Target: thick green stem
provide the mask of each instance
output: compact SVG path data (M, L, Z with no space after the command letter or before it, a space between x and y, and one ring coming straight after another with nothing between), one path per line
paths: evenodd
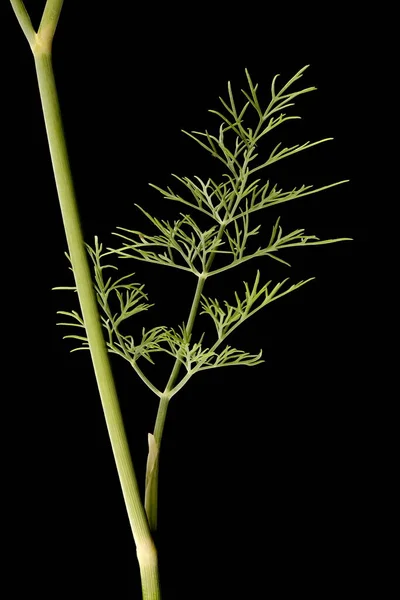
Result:
M61 115L52 66L51 53L52 42L62 5L62 0L48 0L38 32L34 32L23 3L17 0L10 1L33 52L48 141L68 247L94 369L110 439L132 532L135 540L142 581L143 600L160 600L157 553L150 532L144 508L142 504L125 431L109 359L103 336L96 299L91 280L91 275L84 243L63 130Z
M123 494L133 535L136 543L141 570L144 598L154 600L160 597L153 592L158 586L156 549L152 543L146 517L141 500L132 462L109 360L103 336L85 248L82 234L62 127L59 107L51 62L51 54L41 53L35 56L35 62L39 86L56 183L72 266L99 391Z

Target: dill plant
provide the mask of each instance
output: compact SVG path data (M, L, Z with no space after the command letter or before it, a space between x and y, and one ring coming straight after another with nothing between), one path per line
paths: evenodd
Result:
M83 241L72 182L51 62L51 45L63 2L59 0L48 0L37 33L33 28L22 1L11 0L12 6L33 53L52 160L68 246L68 255L75 284L54 289L76 291L79 299L78 310L59 311L61 325L79 329L64 337L76 339L78 348L90 351L129 519L137 549L144 600L160 599L157 553L151 534L157 529L157 509L159 458L164 425L169 402L194 375L206 370L232 366L256 366L262 362L262 352L252 354L228 345L227 340L236 329L262 308L308 283L311 279L291 283L287 280L262 282L258 270L255 279L222 300L205 295L206 280L255 258L266 257L288 265L281 252L289 248L328 244L351 238L321 240L301 229L284 233L278 218L265 238L259 224L253 224L254 214L261 210L323 191L346 182L340 181L317 188L305 184L285 191L264 178L264 170L274 163L333 139L328 138L289 147L276 146L267 154L261 146L265 136L287 121L300 118L285 112L292 108L297 97L313 91L314 87L294 89L308 67L301 68L283 87L277 87L277 76L272 80L270 100L266 107L261 105L256 85L246 69L246 85L239 102L228 82L227 98L220 98L220 109L210 111L219 119L219 127L212 132L183 132L221 164L220 180L174 176L179 187L175 190L151 184L165 199L182 205L181 217L175 221L160 220L137 205L148 221L151 233L121 226L114 234L119 241L117 247L106 247L95 237L92 247ZM126 321L151 307L143 284L132 279L135 274L112 277L118 269L113 258L129 259L185 271L195 277L194 293L187 320L177 327L156 326L134 335L126 332ZM145 499L143 507L130 455L109 362L108 353L117 355L127 361L142 381L160 400L154 431L148 434L149 449L146 472ZM143 364L147 362L156 367L161 358L172 359L170 375L164 388L159 389L144 372ZM205 343L205 333L194 339L193 330L196 319L202 315L211 321L215 338ZM202 228L196 220L198 212L207 217L210 227ZM255 250L250 250L250 243L255 239L261 242Z

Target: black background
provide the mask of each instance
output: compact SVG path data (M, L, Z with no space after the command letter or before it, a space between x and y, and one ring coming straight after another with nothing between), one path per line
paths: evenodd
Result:
M272 166L269 177L287 187L304 183L318 186L348 178L351 183L257 214L266 236L279 214L284 231L302 227L321 238L352 237L355 241L285 252L292 269L266 259L249 263L212 283L208 292L227 299L260 269L264 280L290 277L292 281L317 276L314 282L259 312L230 343L254 353L263 347L265 363L257 367L210 371L195 378L171 401L163 441L160 478L159 555L164 600L195 598L285 598L301 592L312 598L336 596L375 583L369 561L378 524L370 519L379 480L376 452L380 433L375 410L377 394L371 350L375 332L369 283L376 274L371 231L376 216L371 181L378 169L368 146L374 131L374 87L368 83L378 60L369 22L336 6L317 5L297 11L285 3L273 10L258 3L137 7L133 11L112 3L65 3L54 42L54 66L74 179L86 241L97 235L107 244L113 241L110 234L119 224L152 233L133 205L135 201L160 218L174 218L183 207L169 204L147 184L172 185L171 172L192 177L217 173L213 160L179 131L213 129L218 120L206 110L216 107L229 79L239 97L246 66L260 86L260 97L267 103L271 78L278 72L282 84L304 65L311 64L299 85L316 86L319 90L299 99L295 111L304 118L278 128L270 143L282 139L286 145L333 136L334 140ZM61 340L66 331L56 327L56 310L76 308L70 293L50 291L53 286L71 284L63 229L51 167L31 52L10 8L6 23L13 43L10 120L9 174L12 184L5 214L10 241L5 326L9 332L9 374L16 413L11 431L18 450L12 452L10 498L17 508L16 529L11 555L21 572L29 572L29 587L44 597L75 596L141 597L137 561L88 353L69 353L71 343ZM126 364L112 360L136 471L143 492L148 432L152 430L158 404ZM187 317L195 281L187 274L137 262L131 266L157 306L145 316L145 323L177 325ZM36 28L40 22L41 2L25 2ZM168 375L161 367L156 376L161 387Z

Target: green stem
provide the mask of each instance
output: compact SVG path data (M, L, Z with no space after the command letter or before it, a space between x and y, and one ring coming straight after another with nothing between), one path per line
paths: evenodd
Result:
M148 490L145 503L147 515L151 531L157 530L158 508L158 486L159 464L159 454L166 416L170 398L170 393L179 374L182 363L177 359L174 364L167 384L163 394L161 395L153 434L156 445L158 457L151 478L151 485ZM203 288L207 276L201 275L198 279L195 293L186 327L189 338L192 332ZM148 462L148 468L152 465Z
M190 339L193 329L195 320L200 302L201 296L205 283L207 275L202 273L198 278L197 284L191 308L186 326L186 333L189 339ZM177 359L176 359L169 379L165 389L164 394L168 395L172 389L175 382L179 374L182 363ZM158 444L158 440L156 439L156 440Z
M167 411L170 400L172 396L174 385L178 377L182 363L176 359L167 384L163 394L160 399L153 435L156 444L158 456L152 476L151 487L148 494L148 500L146 504L146 509L151 531L157 530L158 501L159 454ZM211 253L203 272L198 278L197 284L191 308L186 326L187 335L190 337L192 333L206 279L213 263L216 253ZM217 236L217 242L221 239L225 230L226 225L222 223Z
M145 507L151 532L157 531L158 511L158 487L159 465L159 453L164 427L168 407L170 398L168 394L163 394L160 398L153 435L156 443L157 453L157 458L152 475L149 489L147 491L145 499Z
M10 0L11 4L20 26L24 34L27 39L31 47L34 42L35 38L35 32L33 27L28 13L22 1L18 0Z
M151 536L147 519L142 503L130 453L110 364L104 339L86 251L84 244L63 129L61 115L51 59L51 46L62 5L62 0L48 0L38 32L34 32L22 1L11 0L15 12L33 52L48 141L68 247L95 373L109 435L120 481L130 524L136 545L142 581L143 600L160 600L157 552Z

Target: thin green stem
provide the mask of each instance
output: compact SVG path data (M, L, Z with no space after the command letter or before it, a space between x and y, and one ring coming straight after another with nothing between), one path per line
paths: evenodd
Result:
M179 374L182 362L176 359L167 384L160 400L153 434L156 445L158 457L159 456L166 415L169 403L171 390ZM158 486L159 464L159 457L154 468L151 480L151 487L148 491L147 495L146 508L147 515L151 531L157 530L158 510ZM196 289L186 327L187 334L190 338L192 332L201 297L202 291L205 283L206 277L202 274L198 279Z
M121 336L116 329L116 336L120 346L122 350L122 356L129 362L136 373L139 377L144 383L153 393L159 397L162 397L162 392L155 386L151 382L143 372L137 364L136 360L132 360L131 357L127 351L124 343ZM112 316L108 314L107 316L112 320Z
M151 532L156 531L158 519L158 487L159 465L159 453L164 427L167 412L170 398L168 394L161 395L153 434L157 450L157 457L151 481L151 486L146 495L145 506Z
M205 284L206 278L206 274L201 274L198 278L197 284L191 308L185 330L188 337L190 338L194 325L195 320L200 302L202 292ZM165 389L164 394L168 395L172 389L175 382L179 374L180 370L182 364L180 360L176 359L167 384Z
M31 20L22 0L10 0L13 9L20 26L27 40L31 47L34 43L36 35L35 31L32 24Z
M168 394L166 394L161 396L160 401L159 407L157 415L156 420L154 431L154 435L157 445L161 444L161 440L165 422L169 400Z
M152 477L151 486L151 491L149 491L149 499L146 509L151 531L155 531L157 527L158 503L158 486L159 464L159 456L166 415L170 399L174 393L174 385L178 377L180 370L182 364L180 360L176 359L164 392L160 399L153 435L156 443L158 456ZM198 311L202 294L208 273L215 257L216 253L212 252L205 267L204 272L199 276L188 319L186 326L186 334L190 339ZM221 239L226 228L226 224L221 224L217 237L217 242Z
M132 462L108 355L104 339L85 246L84 244L63 129L60 109L52 65L51 54L51 45L62 5L62 0L48 0L39 29L31 46L34 58L49 147L68 247L94 369L110 439L132 532L135 540L142 581L143 600L160 600L157 553L150 532L144 508L141 501L140 494ZM12 4L26 36L32 38L28 25L29 16L24 14L24 7L22 2L13 1Z
M161 398L162 394L162 392L154 385L151 382L143 372L137 364L137 362L135 361L130 360L130 363L134 370L147 387L156 395Z

